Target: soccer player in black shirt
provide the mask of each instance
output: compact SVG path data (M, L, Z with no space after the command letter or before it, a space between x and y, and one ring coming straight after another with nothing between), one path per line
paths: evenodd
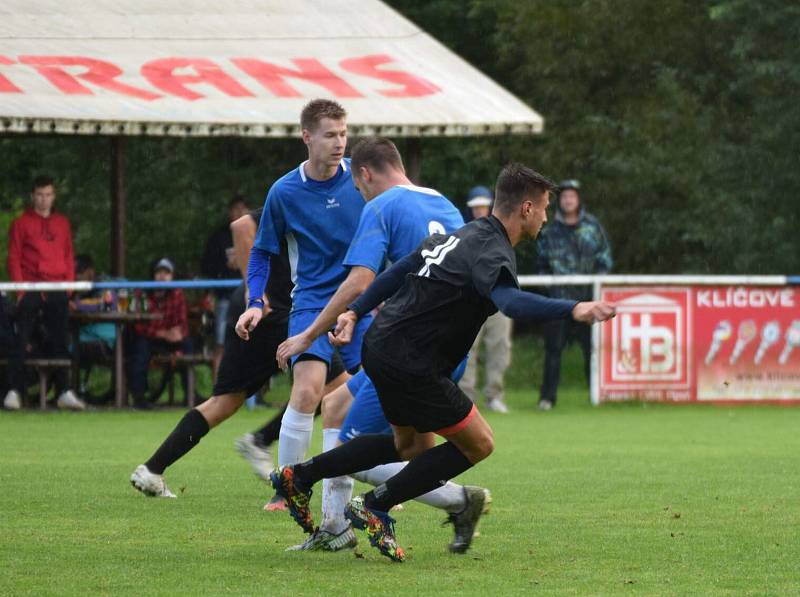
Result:
M393 520L388 514L390 508L436 488L489 456L493 450L493 431L464 393L448 378L451 371L465 357L485 319L499 309L513 319L540 320L568 317L591 324L614 317L616 307L604 302L580 302L552 299L519 290L513 247L525 238L535 238L546 220L546 210L553 185L548 179L521 164L512 164L503 169L497 180L492 216L474 221L450 235L433 234L414 252L389 267L339 318L332 339L346 344L358 319L387 300L363 340L362 365L375 385L383 409L395 436L364 435L303 463L279 469L272 474L273 487L287 500L290 514L309 533L314 527L308 504L313 484L321 479L348 474L386 463L409 460L409 464L390 480L348 503L345 514L355 527L367 531L371 544L396 562L406 558L394 535ZM434 433L443 436L447 441L435 447Z

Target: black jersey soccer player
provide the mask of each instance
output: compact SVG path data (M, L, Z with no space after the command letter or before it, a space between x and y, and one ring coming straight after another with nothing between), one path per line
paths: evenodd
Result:
M552 182L524 165L510 164L501 171L496 186L492 216L474 221L450 235L433 234L418 249L389 268L339 317L332 341L346 343L357 320L386 300L363 340L362 365L375 386L386 417L395 435L363 435L298 465L283 467L273 474L273 484L278 486L287 500L290 514L304 528L314 525L308 504L312 486L321 479L352 473L386 463L410 460L407 466L383 484L352 500L344 511L355 527L366 531L372 545L397 562L406 558L394 535L394 522L387 514L392 507L434 489L488 457L494 449L492 429L463 392L448 376L466 355L486 318L499 309L513 319L542 320L568 317L591 324L614 317L616 307L604 302L579 302L544 298L518 289L514 246L526 238L535 238L545 221ZM442 435L447 441L434 447L433 434Z
M235 291L227 324L223 353L212 397L197 407L186 413L148 461L136 468L130 478L131 485L146 495L156 497L176 497L166 484L163 477L165 469L181 458L198 444L209 431L233 415L244 403L247 397L260 389L279 369L274 355L278 345L286 339L288 330L288 316L291 305L291 283L288 256L275 261L268 287L262 323L252 334L249 342L242 340L235 332L234 325L246 306L243 284ZM237 449L250 463L255 473L266 481L273 466L269 445L278 439L283 409L261 429L237 439ZM237 260L244 273L262 211L261 207L231 224ZM340 360L334 360L329 373L326 390L331 391L346 381L348 377ZM279 509L283 502L271 502L274 508Z

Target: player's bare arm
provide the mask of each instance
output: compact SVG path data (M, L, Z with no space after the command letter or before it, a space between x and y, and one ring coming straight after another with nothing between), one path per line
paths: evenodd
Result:
M323 310L309 327L303 332L287 339L279 346L276 356L280 367L286 369L290 357L303 353L308 349L315 339L324 334L337 322L337 317L346 310L347 306L367 289L375 278L375 273L367 267L356 266L352 268L344 282L340 286Z

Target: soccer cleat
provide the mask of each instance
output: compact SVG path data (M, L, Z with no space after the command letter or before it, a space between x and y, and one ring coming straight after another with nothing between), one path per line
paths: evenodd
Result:
M476 528L481 515L487 512L492 499L489 490L474 486L463 486L466 504L461 513L450 513L442 525L453 523L455 535L453 540L449 546L450 553L465 553L469 548L473 538L476 534Z
M551 410L554 406L553 402L549 400L543 399L538 402L538 409L542 411L547 411Z
M142 464L135 469L130 478L130 482L133 487L139 491L150 497L176 498L176 495L170 491L166 484L162 475L158 475L151 472L146 465Z
M20 395L16 390L9 390L6 395L4 399L3 404L4 408L8 410L20 410L22 406L22 403Z
M75 410L82 411L86 409L86 404L81 399L76 396L72 390L66 390L60 394L57 400L57 405L59 409Z
M263 510L270 512L282 511L287 511L287 507L286 502L282 497L276 494L264 505Z
M293 518L301 527L305 532L310 534L314 532L315 528L312 515L309 504L312 493L311 489L304 491L298 488L294 482L294 467L290 466L283 466L273 471L270 475L270 481L277 495L285 499L288 511Z
M252 433L248 433L235 440L235 446L237 450L250 464L253 470L258 477L265 481L269 481L269 476L270 472L274 467L272 456L268 448L262 445Z
M334 534L325 530L317 529L301 544L289 547L284 551L326 551L333 552L356 547L358 542L351 526L348 526L345 530L338 534Z
M394 533L394 526L395 520L386 513L370 509L365 506L363 496L356 496L345 507L344 515L352 524L355 528L366 531L371 545L377 548L381 553L394 561L401 562L405 560L404 550L398 545Z

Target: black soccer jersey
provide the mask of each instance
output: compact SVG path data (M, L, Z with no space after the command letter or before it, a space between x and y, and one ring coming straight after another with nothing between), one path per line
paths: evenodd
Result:
M489 295L501 276L516 285L516 263L514 251L504 227L494 216L475 220L449 236L436 234L425 239L417 251L421 269L406 276L404 284L386 303L365 335L364 343L382 358L409 372L434 372L448 375L467 354L486 318L498 310Z

